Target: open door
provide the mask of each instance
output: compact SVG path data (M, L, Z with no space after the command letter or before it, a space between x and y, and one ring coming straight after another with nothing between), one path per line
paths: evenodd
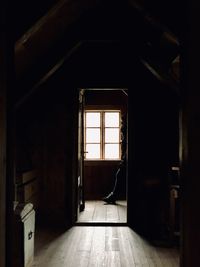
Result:
M78 191L77 198L78 208L77 213L79 216L79 212L84 210L85 206L84 191L84 167L83 169L84 163L84 133L83 135L84 127L84 89L80 89L79 94L79 105L78 124L78 184Z

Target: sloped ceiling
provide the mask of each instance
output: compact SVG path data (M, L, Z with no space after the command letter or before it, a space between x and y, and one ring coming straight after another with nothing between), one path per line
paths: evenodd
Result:
M51 53L51 49L55 44L59 42L61 43L63 39L72 24L73 25L84 14L87 10L95 7L100 0L88 0L84 1L78 0L74 1L70 0L61 0L54 6L43 16L27 31L16 41L15 48L15 53L16 75L18 79L23 73L27 72L31 65L37 62L38 59L42 60L44 56ZM22 26L25 27L28 23L25 19Z
M180 36L184 30L184 24L186 13L186 6L183 5L187 4L183 1L177 0L176 1L172 0L162 0L164 1L156 0L150 0L152 1L146 0L129 0L129 2L133 4L137 4L144 10L150 14L161 23L169 28L173 33L179 37L181 37Z
M168 26L171 31L178 35L182 29L184 12L184 2L177 1L171 0L162 0L164 1L156 0L132 0L116 1L110 0L104 1L100 1L105 4L105 7L109 3L113 4L113 11L117 3L122 4L128 2L131 4L138 5L147 11L165 25ZM17 40L43 16L54 6L63 0L44 0L42 1L38 0L30 1L23 0L19 1L13 1L13 10L16 12L13 12L15 25L14 30L15 40ZM81 1L74 0L66 0L65 2L71 5L76 5L78 9ZM90 1L90 4L94 5L98 1L92 0L94 1ZM88 1L82 1L87 7Z
M20 81L24 79L27 80L33 79L33 84L50 70L64 54L80 41L91 40L112 40L124 42L128 41L133 44L133 49L139 49L151 59L154 58L163 60L162 57L169 49L170 53L168 59L173 60L177 54L178 38L177 30L170 26L177 25L174 20L174 16L169 15L172 20L169 24L163 15L163 5L160 9L161 5L155 1L151 5L145 1L139 1L129 0L125 1L101 0L59 0L61 1L46 0L46 4L43 3L42 11L33 8L33 17L28 22L25 15L20 32L29 26L32 20L33 24L44 10L48 10L49 6L56 4L24 34L16 41L15 50L16 69L17 79ZM169 11L173 4L165 2ZM150 11L157 18L152 20ZM166 25L159 22L159 16L162 20ZM173 14L177 11L172 8ZM38 1L35 7L39 5ZM162 44L164 39L164 47Z

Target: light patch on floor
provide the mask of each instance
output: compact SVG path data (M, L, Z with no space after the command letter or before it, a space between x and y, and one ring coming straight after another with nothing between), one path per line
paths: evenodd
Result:
M119 200L121 201L116 201L116 205L110 204L108 204L102 201L86 201L85 204L85 210L81 212L80 212L78 220L78 222L103 222L122 223L126 223L127 221L127 202L125 201Z
M155 247L148 242L128 227L94 227L76 226L63 233L44 229L36 233L35 261L32 267L42 267L46 266L51 267L128 267L179 267L179 254L177 248L167 248Z

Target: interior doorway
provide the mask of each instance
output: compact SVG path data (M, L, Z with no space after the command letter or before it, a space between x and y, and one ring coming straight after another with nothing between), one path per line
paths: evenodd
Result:
M128 160L127 152L128 142L128 131L127 127L128 111L128 89L96 89L87 88L79 90L79 116L78 153L78 158L79 164L78 171L77 210L77 224L88 223L112 223L127 224L127 192Z

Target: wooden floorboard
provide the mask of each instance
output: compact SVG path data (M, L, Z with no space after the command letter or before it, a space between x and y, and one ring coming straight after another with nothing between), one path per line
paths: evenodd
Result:
M155 247L140 236L128 227L84 227L76 226L65 232L53 231L45 229L37 231L35 238L35 257L32 267L41 267L45 266L52 267L120 267L142 267L146 266L151 267L179 267L179 254L177 248L173 248Z
M101 201L86 201L85 204L85 210L81 212L80 211L78 222L105 222L122 223L126 223L127 221L127 202L125 201L119 200L121 201L117 201L115 205L111 204L106 204L105 202Z

